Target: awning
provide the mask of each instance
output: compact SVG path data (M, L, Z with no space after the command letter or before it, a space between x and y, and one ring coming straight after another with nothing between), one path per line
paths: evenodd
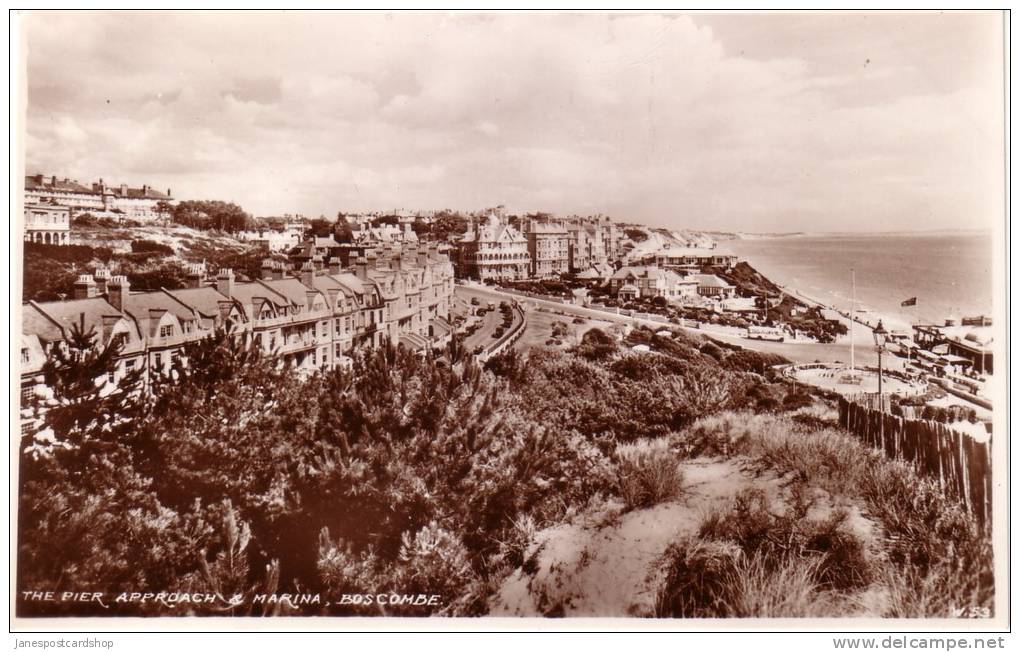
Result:
M407 333L399 337L399 343L409 349L416 352L424 350L428 348L428 343L426 339L414 333Z
M950 364L957 365L969 365L973 362L968 358L952 354L946 354L941 356L942 360Z

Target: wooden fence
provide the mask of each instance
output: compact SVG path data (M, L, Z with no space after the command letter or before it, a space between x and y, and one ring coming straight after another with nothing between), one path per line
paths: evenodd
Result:
M915 465L918 471L935 478L946 492L958 498L975 517L980 526L990 525L992 510L991 442L981 442L944 424L932 421L905 419L841 397L839 401L840 424L864 442L885 452L887 457L906 461Z

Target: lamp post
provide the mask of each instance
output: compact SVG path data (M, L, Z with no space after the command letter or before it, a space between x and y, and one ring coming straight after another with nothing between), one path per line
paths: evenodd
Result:
M873 335L875 339L875 350L878 354L878 405L882 412L885 413L885 404L882 398L882 352L885 351L885 341L888 337L888 333L882 325L882 320L878 319L878 324L874 331Z

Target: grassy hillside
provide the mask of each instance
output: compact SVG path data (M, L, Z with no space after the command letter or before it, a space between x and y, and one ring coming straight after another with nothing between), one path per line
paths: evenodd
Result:
M72 245L66 246L25 243L22 300L50 301L71 297L74 282L79 274L92 272L98 267L109 269L111 274L126 274L134 290L176 289L184 286L188 263L208 263L211 269L218 267L231 267L243 276L254 277L258 275L261 262L267 255L263 250L235 239L229 235L177 226L168 227L148 226L125 228L95 226L82 229L76 227L72 232Z

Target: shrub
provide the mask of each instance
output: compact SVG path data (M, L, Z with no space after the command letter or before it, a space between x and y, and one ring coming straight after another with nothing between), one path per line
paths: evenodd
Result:
M163 255L174 255L174 251L171 246L151 240L143 239L141 240L133 240L131 243L131 249L133 253L153 253Z
M667 440L658 440L643 440L630 444L623 444L617 447L616 454L618 465L618 484L619 492L625 503L631 509L647 507L676 498L683 492L683 476L677 456L670 448Z

